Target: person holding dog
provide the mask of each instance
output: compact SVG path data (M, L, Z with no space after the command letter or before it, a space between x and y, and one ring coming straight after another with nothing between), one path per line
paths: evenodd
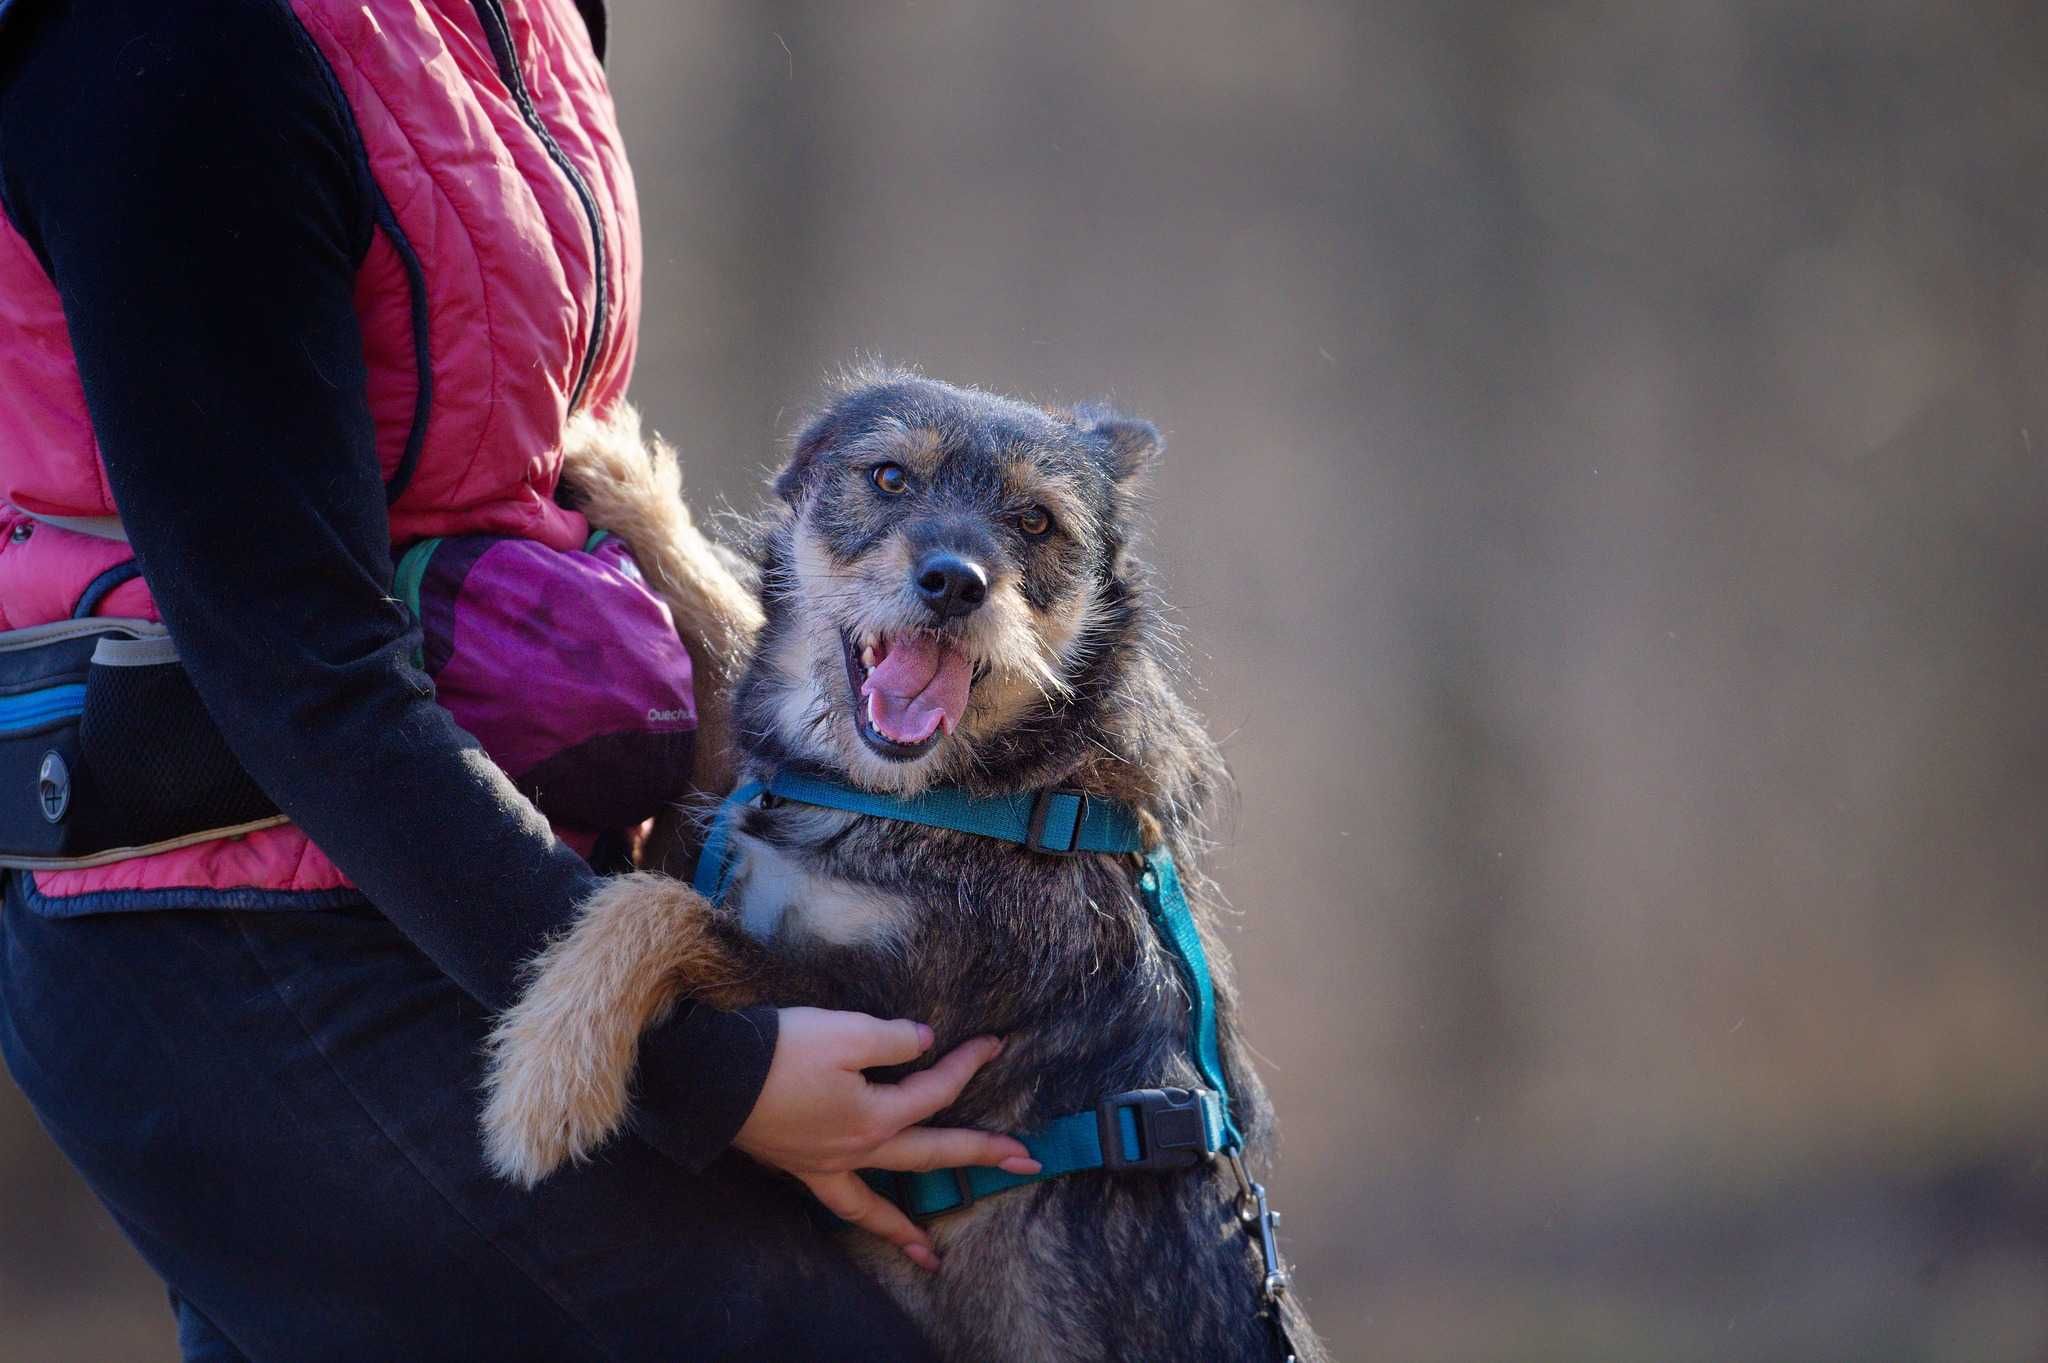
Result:
M643 1038L633 1129L594 1160L527 1193L490 1177L474 1126L483 1039L522 970L617 864L620 828L579 825L535 804L543 790L599 789L601 775L514 781L436 698L434 668L453 666L430 576L495 553L545 576L552 621L632 618L631 565L605 557L581 517L554 498L564 427L620 402L632 367L641 268L633 191L601 66L606 18L595 0L0 0L0 1050L44 1125L168 1287L187 1359L916 1358L928 1356L908 1321L820 1234L798 1174L833 1210L935 1267L929 1244L849 1171L1018 1163L1009 1137L918 1125L944 1107L1000 1044L981 1038L896 1085L861 1072L923 1056L932 1034L916 1021L771 1007L737 1013L683 1006ZM484 689L476 712L527 741L555 718L523 689ZM607 741L561 751L561 765L678 749ZM562 676L604 650L539 661L525 675ZM407 584L399 552L441 545ZM648 735L686 705L649 705Z

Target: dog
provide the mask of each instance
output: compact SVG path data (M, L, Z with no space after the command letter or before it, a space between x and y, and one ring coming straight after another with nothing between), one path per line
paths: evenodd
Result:
M1215 982L1215 1025L1232 1114L1254 1162L1271 1148L1271 1111L1242 1043L1210 885L1193 874L1209 810L1228 780L1218 750L1172 684L1174 652L1148 572L1132 552L1142 486L1162 443L1151 424L1097 409L1053 410L901 371L850 379L798 437L744 562L717 548L689 518L672 451L645 452L634 420L581 427L567 450L568 474L591 521L624 536L700 662L700 778L711 793L793 769L894 798L950 787L986 797L1067 788L1135 812L1139 838L1182 868ZM927 1021L938 1038L928 1058L973 1035L1002 1034L1007 1044L935 1121L1016 1133L1130 1090L1204 1087L1190 1044L1190 983L1146 910L1131 856L1047 854L1000 840L771 798L735 814L726 891L715 905L678 877L643 872L613 879L533 964L528 989L494 1030L483 1130L496 1169L525 1184L592 1153L627 1119L637 1036L686 997L719 1007L804 1004ZM1324 1358L1284 1278L1256 1216L1240 1166L1216 1159L1169 1171L1089 1171L1009 1189L936 1218L928 1229L947 1266L927 1275L872 1237L849 1233L850 1248L949 1358L963 1360L1266 1360ZM681 822L666 831L673 870L705 835Z

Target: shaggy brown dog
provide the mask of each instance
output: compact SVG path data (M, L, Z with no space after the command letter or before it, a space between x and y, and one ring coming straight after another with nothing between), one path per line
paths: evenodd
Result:
M1144 570L1129 551L1139 484L1159 445L1150 425L1101 412L1053 411L900 373L856 382L806 430L776 485L781 505L758 527L754 572L707 541L684 509L673 452L643 450L631 418L577 427L567 472L593 522L625 537L700 661L700 783L709 795L782 769L899 797L950 786L982 799L1020 798L1057 786L1133 810L1147 845L1180 865L1214 978L1220 1065L1251 1158L1269 1149L1269 1111L1239 1034L1226 959L1213 933L1214 898L1196 870L1205 804L1225 778L1215 748L1170 684L1169 645ZM531 986L494 1033L485 1134L496 1167L524 1183L593 1151L625 1121L638 1035L687 996L718 1007L806 1004L929 1021L940 1052L972 1035L1001 1034L1007 1043L937 1122L1023 1133L1141 1090L1205 1086L1191 1055L1188 981L1152 921L1130 856L1059 853L786 799L762 799L735 819L725 901L715 907L680 880L648 872L611 881L534 964ZM981 1197L929 1225L948 1267L925 1275L872 1239L849 1246L953 1359L1274 1360L1280 1319L1302 1358L1321 1357L1276 1261L1262 1256L1255 1200L1239 1199L1241 1170L1187 1153L1171 1167L1077 1173ZM656 862L695 842L679 824Z

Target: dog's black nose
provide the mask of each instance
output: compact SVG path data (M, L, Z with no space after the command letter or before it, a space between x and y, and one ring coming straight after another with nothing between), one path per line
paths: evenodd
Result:
M971 613L986 601L989 583L987 572L977 563L951 551L935 551L922 556L913 569L915 587L927 606L943 621Z

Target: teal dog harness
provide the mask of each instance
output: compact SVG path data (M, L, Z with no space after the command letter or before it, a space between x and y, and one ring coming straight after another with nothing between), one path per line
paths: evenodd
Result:
M1242 1159L1243 1137L1232 1116L1220 1060L1214 987L1209 965L1172 857L1164 848L1145 851L1135 813L1120 803L1057 787L1009 796L976 797L956 788L936 788L911 797L887 796L804 774L778 771L767 781L744 784L723 801L695 868L694 887L714 904L723 901L732 877L731 839L741 813L760 799L783 800L1006 841L1043 855L1130 855L1139 859L1138 891L1159 936L1174 959L1190 999L1190 1056L1207 1088L1145 1088L1107 1096L1091 1110L1066 1114L1016 1137L1042 1166L1038 1174L1021 1175L982 1165L913 1173L863 1171L868 1184L918 1221L937 1217L999 1192L1084 1171L1166 1171L1225 1157L1238 1183L1236 1218L1261 1255L1264 1272L1259 1313L1281 1359L1295 1358L1283 1321L1282 1300L1291 1286L1277 1247L1276 1221L1262 1185L1252 1180Z
M1220 1061L1214 988L1208 963L1170 852L1143 849L1137 818L1126 806L1077 791L1053 789L1011 796L975 797L955 788L937 788L906 798L874 793L798 773L778 772L767 781L745 784L726 799L714 822L697 865L695 888L715 904L723 899L732 877L731 836L741 813L762 796L998 839L1047 855L1117 854L1141 857L1138 892L1183 978L1190 999L1191 1057L1207 1088L1143 1088L1109 1096L1091 1110L1063 1115L1017 1137L1043 1169L1025 1176L982 1165L916 1173L866 1172L870 1184L916 1219L934 1218L997 1192L1086 1170L1137 1171L1188 1167L1217 1155L1236 1154L1242 1147Z

